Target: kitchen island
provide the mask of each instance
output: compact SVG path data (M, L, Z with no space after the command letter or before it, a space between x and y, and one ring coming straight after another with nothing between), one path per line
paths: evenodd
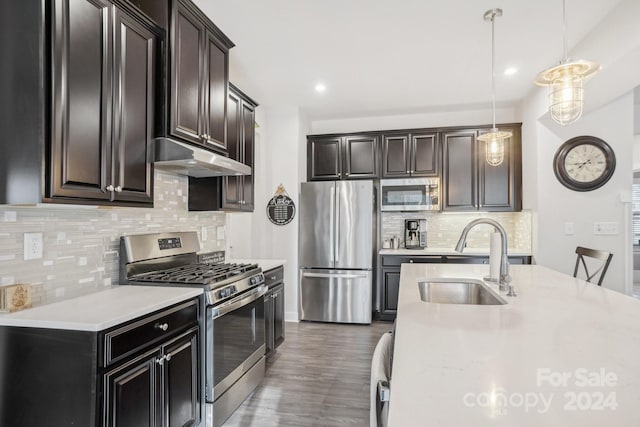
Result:
M499 293L508 303L504 305L435 304L421 301L417 283L424 278L446 277L480 279L488 273L487 265L402 264L392 375L389 427L426 426L604 426L640 426L640 301L540 266L520 265L511 267L512 282L518 293L518 297L506 297L504 292ZM497 285L488 285L497 292Z

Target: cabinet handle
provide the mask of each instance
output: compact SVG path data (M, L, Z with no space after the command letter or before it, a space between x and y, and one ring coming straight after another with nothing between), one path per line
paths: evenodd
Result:
M122 188L121 186L117 186L116 188L115 186L115 192L122 192Z
M275 274L274 276L270 276L270 280L275 280L276 278Z
M172 357L172 355L173 354L169 353L165 356L164 356L166 361L170 361Z
M410 170L406 170L406 173L409 174L410 172Z
M347 173L344 174L347 176L349 176L351 174L347 172Z
M410 259L409 263L413 263L415 261L411 260Z
M106 188L107 191L113 192L115 189L113 185L108 185Z
M161 366L163 365L165 360L165 356L163 356L161 357L157 359L156 358L156 363Z
M164 324L156 324L155 327L160 330L165 331L167 331L169 327L170 326L166 323L162 323Z

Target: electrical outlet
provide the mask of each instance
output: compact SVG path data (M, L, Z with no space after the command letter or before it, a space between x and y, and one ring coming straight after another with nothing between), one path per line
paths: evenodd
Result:
M24 233L24 260L30 260L41 259L43 256L43 233Z

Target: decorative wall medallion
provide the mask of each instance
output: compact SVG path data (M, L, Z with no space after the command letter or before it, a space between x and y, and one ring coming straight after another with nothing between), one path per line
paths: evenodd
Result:
M267 204L266 210L268 218L273 224L280 225L285 225L291 222L295 215L296 209L294 202L288 195L282 184L280 184L277 189L274 195Z

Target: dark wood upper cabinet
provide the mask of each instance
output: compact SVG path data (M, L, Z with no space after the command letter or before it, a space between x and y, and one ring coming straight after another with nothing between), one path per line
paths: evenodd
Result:
M491 211L518 211L522 209L522 200L521 189L522 185L521 160L521 126L500 126L500 130L512 132L512 136L505 144L505 154L503 162L497 166L490 166L485 159L485 146L483 142L478 141L479 163L479 209ZM480 135L488 130L481 130Z
M112 192L106 189L111 183L112 82L113 52L113 39L112 4L106 1L94 0L73 1L63 0L52 4L52 55L51 86L52 95L51 114L51 168L49 196L110 201Z
M156 68L160 40L157 35L139 22L116 9L115 18L115 51L113 151L113 181L115 189L113 199L117 201L152 203L153 170L152 165L153 159L152 142L154 131L155 97L157 77Z
M105 0L63 0L52 4L51 135L50 162L47 197L54 201L106 204L151 205L153 185L151 147L154 127L157 59L162 40L161 31L138 16L133 16Z
M477 192L477 130L472 130L443 132L443 210L477 210L478 197Z
M219 151L227 151L226 130L228 67L228 50L235 45L196 7L189 0L174 0L171 18L171 49L170 80L171 92L169 119L169 133L175 137Z
M439 172L439 146L438 133L426 131L425 132L392 134L385 134L383 137L383 161L382 178L418 177L437 176Z
M307 142L307 172L309 180L369 179L378 178L379 150L379 135L355 134L342 136L309 136Z
M172 21L171 80L171 108L170 131L174 136L188 140L192 142L202 144L204 132L204 93L202 89L204 84L204 71L203 62L205 50L205 25L179 0L174 6L174 13Z
M476 139L479 135L489 130L488 128L453 131L443 133L443 211L471 211L475 210L490 211L518 211L522 209L521 194L522 190L521 165L521 125L505 125L498 128L511 131L513 135L511 139L505 142L505 155L504 160L499 166L491 166L486 161L484 143Z
M344 152L342 170L344 179L372 179L378 177L378 135L351 135L344 137L342 143Z
M251 175L222 177L222 209L232 211L254 211L255 141L255 109L258 104L231 83L229 87L227 119L227 133L229 153L229 157L251 167Z
M439 172L440 146L437 132L426 132L422 133L411 133L411 155L410 166L411 176L418 177L438 176Z
M342 160L341 137L309 137L307 147L307 158L308 180L338 180L342 178Z

